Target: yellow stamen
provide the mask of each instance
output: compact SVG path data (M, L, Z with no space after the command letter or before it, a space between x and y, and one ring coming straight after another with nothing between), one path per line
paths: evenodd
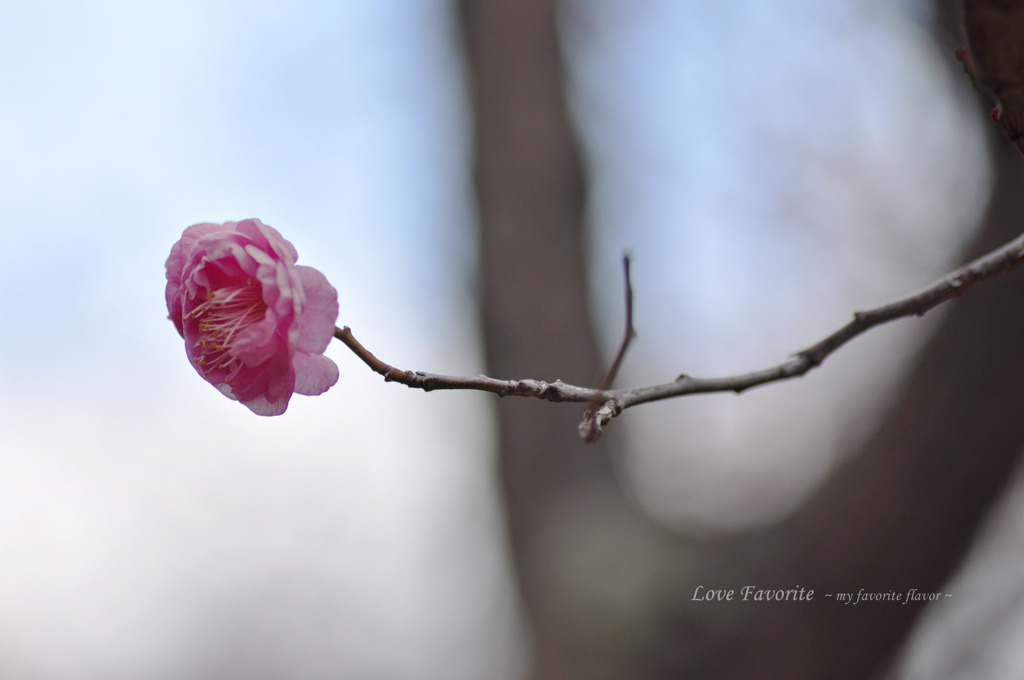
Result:
M203 369L204 377L212 370L234 368L225 380L228 384L241 367L241 363L230 351L231 344L239 332L253 324L263 320L266 310L261 288L249 280L248 285L221 288L208 291L204 302L193 309L184 317L198 319L198 328L202 334L198 343L199 354L193 357L195 364Z

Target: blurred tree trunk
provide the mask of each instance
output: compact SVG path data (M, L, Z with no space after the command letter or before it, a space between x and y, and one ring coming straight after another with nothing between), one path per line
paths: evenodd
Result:
M973 530L1006 478L1024 439L1024 314L1024 283L1013 273L953 303L939 330L918 356L891 411L872 438L802 511L785 523L757 534L706 544L671 535L639 514L618 489L612 463L619 422L599 447L584 447L575 434L580 408L513 399L499 403L500 465L513 559L524 607L533 631L534 679L564 678L865 678L885 664L904 638L920 606L844 606L824 597L826 592L939 590L969 543ZM576 140L569 122L554 0L459 0L476 124L475 175L479 206L483 328L488 369L493 375L595 383L602 371L588 312L582 219L585 191ZM1020 160L1003 139L997 147L997 194L971 250L972 256L1013 237L1024 222L1024 179ZM813 587L816 599L808 603L695 603L690 599L696 586Z
M479 205L483 327L488 369L493 375L561 379L579 384L596 384L603 372L589 315L582 221L585 187L577 141L568 116L563 65L557 33L555 0L461 0L460 7L468 59L476 125L475 179ZM581 406L508 399L499 404L501 482L505 495L509 535L521 596L533 633L533 678L643 678L636 666L651 619L647 601L635 598L637 584L651 568L652 543L671 538L628 504L613 477L611 460L618 436L613 432L597 446L584 446L575 432Z
M475 176L480 218L479 256L483 290L482 315L488 371L493 375L562 379L579 384L593 384L600 378L601 368L588 310L582 219L585 195L578 144L568 118L562 60L557 34L555 0L462 0L460 4L475 112L476 134ZM606 510L609 504L625 507L614 490L609 462L611 441L589 448L582 446L574 427L581 415L580 407L510 399L500 403L500 473L505 495L512 552L523 602L533 630L535 678L584 677L629 677L609 650L598 649L586 628L588 618L571 596L574 581L579 578L584 591L593 586L585 565L574 564L583 522L602 522L582 515L581 503Z

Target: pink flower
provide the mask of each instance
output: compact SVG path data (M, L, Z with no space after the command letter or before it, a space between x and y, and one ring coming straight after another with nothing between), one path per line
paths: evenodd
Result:
M279 415L285 412L292 394L319 395L338 382L339 373L336 363L322 355L333 335L338 311L337 292L320 272L310 267L296 265L297 254L293 246L275 230L255 218L221 224L202 223L189 226L172 249L166 264L166 299L169 316L185 341L188 358L199 374L230 398L238 400L258 415Z

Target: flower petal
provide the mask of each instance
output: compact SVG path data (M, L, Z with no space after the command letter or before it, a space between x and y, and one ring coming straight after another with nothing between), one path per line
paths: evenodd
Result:
M274 228L264 224L259 219L251 218L238 222L237 230L248 237L262 249L275 257L292 265L297 261L297 252L292 244L288 241Z
M328 345L333 335L339 311L337 292L322 273L313 268L299 265L295 267L305 297L302 314L299 320L299 334L298 349L305 352L322 353Z
M241 402L254 413L261 416L271 416L282 415L287 409L289 401L288 397L274 401L269 400L265 395L259 395L249 400Z
M170 317L180 335L184 336L182 316L183 308L182 290L185 267L190 258L195 243L205 235L224 230L227 226L208 223L199 223L186 228L183 233L181 239L173 245L165 266L167 282L165 290L165 297Z
M295 354L293 361L295 372L295 392L303 395L314 396L324 393L331 387L336 384L339 378L339 370L336 364L330 359L320 354L310 354L300 351Z

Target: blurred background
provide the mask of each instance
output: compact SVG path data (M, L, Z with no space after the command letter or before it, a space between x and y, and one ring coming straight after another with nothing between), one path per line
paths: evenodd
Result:
M1017 159L992 145L979 99L951 59L956 40L949 9L925 0L743 1L505 0L251 3L40 0L0 5L0 220L5 252L0 288L0 678L198 678L861 677L893 656L919 608L842 610L833 603L750 609L691 602L694 587L804 586L827 592L942 587L1014 463L1022 438L1008 415L1023 399L1011 388L1024 369L1004 362L1024 333L1005 317L1016 293L998 282L948 311L871 332L804 379L736 395L701 396L636 408L612 423L606 442L587 448L575 436L580 407L520 402L467 393L420 393L383 383L337 343L327 352L342 368L339 384L319 398L296 397L284 416L265 420L223 397L192 371L164 307L164 259L190 223L258 217L281 232L339 290L340 318L379 357L405 369L596 383L622 335L621 252L633 254L636 339L619 379L620 386L743 372L774 364L844 324L851 314L925 285L966 258L1011 237L1020 206L998 191ZM948 462L968 452L975 466Z

